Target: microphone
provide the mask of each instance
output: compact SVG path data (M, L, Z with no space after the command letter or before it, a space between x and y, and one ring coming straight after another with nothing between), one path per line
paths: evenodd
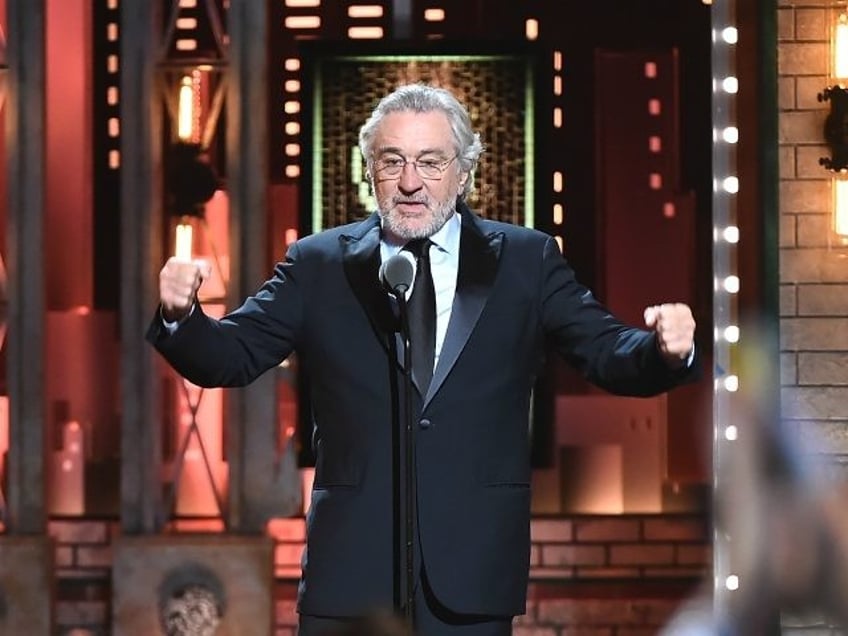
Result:
M397 297L402 297L411 286L414 278L415 266L414 257L408 250L401 250L399 253L383 261L379 269L379 278L384 287L391 293Z

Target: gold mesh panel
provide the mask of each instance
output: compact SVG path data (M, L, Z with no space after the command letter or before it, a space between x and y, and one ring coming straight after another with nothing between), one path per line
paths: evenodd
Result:
M363 163L354 149L357 145L359 129L381 97L403 84L422 82L449 89L465 104L486 148L475 175L475 188L468 199L470 207L486 217L524 225L529 184L525 174L525 163L532 149L527 147L525 132L532 114L526 111L530 66L526 58L505 56L439 58L390 57L372 58L356 57L340 58L325 62L320 68L320 123L318 174L313 177L321 182L320 211L321 227L312 227L314 231L363 218L373 210L365 195L370 192L359 179L365 170L351 164L356 161Z

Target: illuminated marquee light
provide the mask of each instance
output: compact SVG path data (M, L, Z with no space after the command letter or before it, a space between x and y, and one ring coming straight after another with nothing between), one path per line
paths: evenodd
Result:
M380 18L383 17L384 11L382 6L378 5L352 5L348 7L348 17L356 19Z
M739 380L738 376L734 375L727 375L724 380L724 387L727 391L734 392L738 391L739 385Z
M739 277L734 275L730 275L725 278L723 282L723 286L725 290L729 293L734 294L738 293L740 286L740 282Z
M661 102L659 99L653 98L648 101L648 111L650 115L655 116L659 116L662 111Z
M178 16L174 23L175 30L180 33L176 38L174 45L177 51L185 52L198 50L198 40L192 35L198 30L198 22L195 17L187 16ZM197 9L197 4L196 0L180 0L179 5L180 9Z
M444 9L438 8L429 8L424 11L424 17L425 21L430 22L443 22L445 19L445 13Z
M651 79L655 79L657 76L657 63L649 61L645 63L644 68L644 74L646 78Z
M553 223L556 225L561 225L564 221L564 208L562 204L556 203L553 207Z
M553 53L552 65L553 77L553 94L554 100L561 99L563 92L563 80L562 76L563 64L563 56L561 51L555 50ZM565 213L564 205L560 202L556 202L553 206L552 211L552 219L553 225L559 227L563 225ZM562 193L564 186L564 177L562 171L555 171L553 181L553 190L555 198ZM554 128L562 128L563 112L561 106L554 106L553 111L553 124ZM559 246L560 251L564 251L564 241L561 234L555 234L555 238Z
M284 113L290 119L284 123L284 134L291 138L283 147L283 153L288 161L283 168L283 175L289 179L295 179L300 176L301 170L297 160L300 155L300 141L297 137L301 131L301 124L293 118L299 117L301 107L299 98L302 85L298 75L284 80L283 88L290 98L284 104ZM299 58L289 57L284 60L283 67L286 73L296 74L300 71L301 63ZM296 147L297 151L293 152Z
M320 28L321 24L321 20L320 16L312 15L303 15L299 16L290 16L286 17L284 23L286 28L291 30L314 29Z
M383 27L379 26L356 26L348 28L347 34L349 39L379 39L383 38L384 32Z
M107 119L107 133L110 140L110 145L119 146L121 123L119 108L119 89L117 85L117 75L120 69L120 56L115 52L111 52L106 55L106 70L107 74L105 92L105 99L109 112ZM106 23L106 38L108 42L107 47L114 51L118 48L120 32L117 12L119 8L119 0L108 0L107 9L115 14L115 19ZM109 170L116 171L121 167L121 156L117 146L106 150L106 165Z
M648 181L649 181L649 188L653 190L660 190L662 187L662 175L658 173L650 173Z
M525 33L526 39L530 41L534 41L538 39L539 35L539 21L534 18L528 18L525 23Z
M735 72L735 60L738 32L734 25L736 10L735 0L701 0L712 6L713 134L713 267L715 278L713 297L713 318L714 330L713 353L715 368L713 403L713 426L714 430L713 467L715 499L720 502L734 485L726 482L739 432L736 424L735 401L740 383L733 351L741 339L737 313L738 294L741 284L736 267L736 255L740 234L736 219L736 196L739 190L739 179L736 174L736 146L739 135L735 119L735 97L740 87ZM734 551L736 538L732 521L715 522L713 535L714 611L717 616L724 615L732 604L728 595L735 594L743 582Z
M383 25L374 23L375 20L381 20L384 16L384 10L381 5L371 4L364 4L360 5L352 5L348 7L347 14L354 22L347 30L347 38L354 40L371 40L382 39L385 35L385 30Z

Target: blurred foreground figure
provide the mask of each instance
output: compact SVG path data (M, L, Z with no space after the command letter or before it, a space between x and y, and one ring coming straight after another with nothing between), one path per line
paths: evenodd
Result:
M718 536L725 535L731 539L721 547L727 552L723 556L739 579L739 588L733 592L721 591L725 607L713 603L712 580L703 594L684 605L662 632L662 636L769 636L781 634L780 614L821 617L822 625L830 634L833 626L848 626L848 483L826 479L825 468L817 464L800 446L796 431L780 420L775 404L768 403L767 393L750 398L737 420L738 437L715 468L723 472L719 479L726 485L715 502L715 524ZM769 375L762 361L747 359L746 377L763 379Z

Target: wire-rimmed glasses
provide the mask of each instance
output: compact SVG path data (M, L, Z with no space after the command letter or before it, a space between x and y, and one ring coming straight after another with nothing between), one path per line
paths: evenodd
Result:
M441 179L446 169L457 157L456 155L448 159L427 158L411 160L399 155L389 154L380 157L374 161L375 173L388 178L395 178L400 176L407 164L413 165L417 173L422 179L433 180Z

